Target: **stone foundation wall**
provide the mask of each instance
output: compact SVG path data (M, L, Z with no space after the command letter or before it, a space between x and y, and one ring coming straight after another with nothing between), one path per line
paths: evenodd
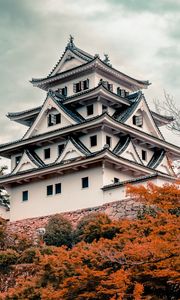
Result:
M132 218L136 217L138 211L142 205L131 199L127 199L125 200L117 201L105 204L104 205L91 208L78 210L64 213L59 213L72 222L74 228L81 218L91 213L95 212L99 212L107 214L110 218L114 219L127 218ZM9 232L23 234L27 235L30 239L36 240L37 236L37 229L45 227L49 220L53 215L46 216L37 218L31 218L12 222L8 222L7 227Z

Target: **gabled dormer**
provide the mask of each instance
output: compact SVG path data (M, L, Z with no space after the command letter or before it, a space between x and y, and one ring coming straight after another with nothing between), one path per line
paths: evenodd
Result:
M56 94L51 91L49 91L47 95L46 99L40 111L31 127L28 130L24 136L24 139L37 135L47 132L56 130L73 125L80 123L84 119L80 116L77 116L76 114L65 107L62 103L59 98L56 98Z

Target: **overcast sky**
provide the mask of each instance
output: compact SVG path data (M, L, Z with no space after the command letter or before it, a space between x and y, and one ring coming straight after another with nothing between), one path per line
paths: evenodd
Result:
M173 98L179 106L180 87L180 0L153 0L149 1L143 0L68 0L0 0L0 124L1 128L0 135L0 143L7 142L21 137L26 128L8 120L5 116L8 112L19 111L40 105L45 100L45 93L37 88L33 88L29 81L32 77L36 78L46 76L51 70L63 52L70 33L74 36L76 45L92 54L99 53L102 58L104 53L108 53L113 66L123 72L138 79L148 80L153 84L144 93L148 102L151 106L153 99L163 99L163 89L175 97ZM169 141L178 144L178 138L168 131L164 135Z

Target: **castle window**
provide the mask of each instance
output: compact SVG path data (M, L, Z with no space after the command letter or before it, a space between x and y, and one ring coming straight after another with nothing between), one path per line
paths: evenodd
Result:
M92 115L93 115L94 111L94 107L92 103L91 105L88 105L87 108L87 116Z
M45 150L44 148L44 159L49 159L50 157L50 148L46 148Z
M67 87L63 87L65 88L61 88L57 90L61 95L66 96L67 96Z
M88 188L89 186L89 178L87 177L85 177L81 179L82 181L82 188Z
M83 82L83 90L89 89L89 79L88 79L84 81Z
M106 105L102 105L102 113L107 112L108 108Z
M17 166L18 165L20 161L22 156L16 156L15 159L15 165Z
M62 152L64 148L64 144L60 144L62 145L58 145L58 155L59 157Z
M139 127L142 127L143 123L143 119L142 115L137 115L139 116L133 116L133 124Z
M118 183L119 182L119 178L114 177L114 183Z
M144 150L142 150L142 160L146 161L147 157L147 152Z
M22 194L22 201L27 201L28 199L28 191L23 191Z
M111 137L107 136L106 137L106 144L110 145L108 146L111 147Z
M61 183L57 183L56 185L55 183L55 194L60 194L61 192Z
M119 86L117 89L117 95L121 96L121 90Z
M48 117L48 127L51 126L61 123L61 114L59 113L57 114L49 114Z
M90 139L90 143L91 147L93 147L97 145L97 135L93 135L95 136L91 136Z
M47 196L53 195L53 185L48 185L47 188Z
M79 81L78 83L74 83L73 86L73 92L75 93L79 92L83 90L89 89L89 79L87 79L83 81Z
M105 88L112 92L113 92L113 84L111 84L107 81L103 81L103 84Z

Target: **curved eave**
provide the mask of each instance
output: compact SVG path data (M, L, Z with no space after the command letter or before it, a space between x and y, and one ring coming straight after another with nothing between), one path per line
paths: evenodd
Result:
M120 133L130 134L132 138L138 139L143 142L155 147L162 148L162 147L171 154L173 158L180 158L180 148L172 144L142 131L136 128L132 128L132 127L126 124L119 122L106 113L95 117L85 121L79 124L72 125L49 132L34 136L27 139L22 140L18 140L14 142L5 144L0 146L0 155L5 157L9 157L9 151L13 151L22 148L26 145L33 145L37 143L55 139L58 137L68 135L76 131L80 131L92 128L95 128L101 124L105 124L115 130L117 134Z
M171 116L164 116L157 113L153 111L151 111L152 115L153 118L157 125L160 126L166 125L174 121L175 119Z
M106 74L108 74L120 81L132 86L132 88L137 89L141 89L146 88L150 85L149 81L144 81L138 80L123 73L111 67L98 58L95 58L91 60L91 61L84 64L58 74L56 74L52 76L38 79L34 78L30 81L33 85L34 86L39 87L46 90L48 89L49 85L56 81L60 81L60 80L82 72L90 69L94 67L97 70L95 71L100 70Z
M80 159L72 160L67 163L62 163L53 164L41 167L40 168L26 171L17 174L8 174L4 176L0 177L0 185L13 183L14 182L21 181L28 178L30 179L33 178L37 178L38 175L41 176L51 173L55 173L68 170L71 169L76 166L82 167L84 165L89 165L93 163L97 164L98 161L101 162L104 160L111 162L115 164L124 166L128 167L128 168L144 174L153 174L154 170L151 169L141 165L135 162L129 161L129 160L125 158L119 157L109 150L108 149L104 149L100 151L93 154Z

